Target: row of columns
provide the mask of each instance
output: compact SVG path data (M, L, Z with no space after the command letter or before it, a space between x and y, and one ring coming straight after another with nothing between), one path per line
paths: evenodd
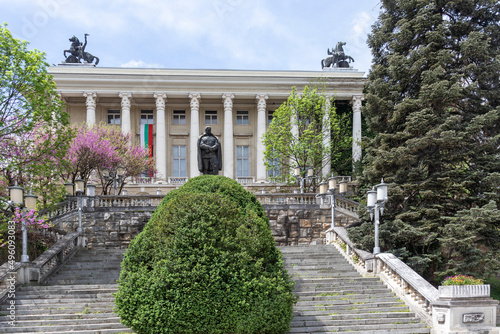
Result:
M224 109L224 129L223 158L224 176L234 178L233 117L233 93L223 93L222 98ZM256 168L256 181L261 182L267 179L265 166L263 162L265 147L262 141L267 126L266 110L268 94L256 94L257 108L257 138L256 157L258 162ZM191 118L190 129L190 172L189 176L194 177L200 175L197 162L197 142L200 131L199 114L201 93L189 93ZM353 140L352 151L353 163L361 160L361 108L362 96L353 96ZM167 93L153 93L156 103L156 143L166 143L166 136L165 106L167 98ZM128 135L131 131L131 121L130 114L132 93L121 92L117 95L121 98L121 124L122 132ZM162 178L167 178L167 158L165 145L156 145L156 165L158 173ZM88 124L95 124L95 118L97 93L93 92L85 92L87 113L86 119ZM323 131L327 141L329 130L329 119L325 119ZM323 168L323 176L330 175L330 164Z

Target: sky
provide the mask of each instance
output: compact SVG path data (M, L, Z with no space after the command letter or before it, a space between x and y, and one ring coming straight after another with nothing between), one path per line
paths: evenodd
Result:
M328 57L327 49L331 49L340 41L345 41L344 52L355 60L351 66L366 74L371 66L371 54L366 42L371 26L377 19L380 7L379 0L164 0L0 0L0 23L5 22L15 38L29 41L29 49L37 49L46 53L46 60L51 65L56 65L64 61L63 52L71 46L70 37L75 36L83 43L85 33L89 34L85 51L99 58L99 67L124 67L193 69L285 70L321 71L321 59Z

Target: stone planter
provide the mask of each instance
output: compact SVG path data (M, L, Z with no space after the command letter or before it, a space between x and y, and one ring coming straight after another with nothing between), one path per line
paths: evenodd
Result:
M464 333L498 334L499 332L496 326L496 309L499 302L490 298L490 285L463 285L461 286L454 285L450 286L439 286L438 291L438 299L432 304L433 329L432 334L455 334Z
M439 286L438 290L439 298L479 298L490 297L490 285L451 285L449 286Z

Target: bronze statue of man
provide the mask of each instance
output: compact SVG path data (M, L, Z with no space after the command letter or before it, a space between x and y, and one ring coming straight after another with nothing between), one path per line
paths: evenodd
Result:
M222 158L221 145L217 137L214 136L211 131L211 127L205 127L205 133L201 135L198 141L198 168L201 173L205 175L218 175L218 171L222 169Z

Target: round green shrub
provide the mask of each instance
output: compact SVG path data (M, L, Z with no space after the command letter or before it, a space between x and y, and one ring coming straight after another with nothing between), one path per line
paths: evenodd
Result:
M284 269L282 257L272 238L267 217L254 195L246 191L235 181L219 176L202 176L190 180L181 188L168 194L158 207L143 231L132 241L123 261L116 301L118 312L123 323L140 334L169 333L283 333L288 332L295 300L293 294L293 281Z

